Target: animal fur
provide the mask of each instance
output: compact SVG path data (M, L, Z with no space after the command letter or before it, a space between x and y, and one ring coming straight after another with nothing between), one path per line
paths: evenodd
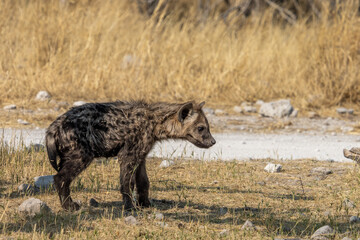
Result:
M91 163L94 158L103 157L112 157L117 156L120 162L120 183L125 209L130 209L134 207L131 198L131 193L136 184L139 206L150 207L149 194L149 180L146 172L145 161L147 155L157 141L168 139L185 139L202 148L209 148L217 142L211 135L208 122L202 110L204 102L197 104L190 102L182 104L156 103L150 104L142 101L126 102L118 101L106 103L91 103L73 108L56 119L49 127L46 133L46 145L49 159L51 164L58 173L54 177L54 183L59 195L62 207L67 210L78 210L80 206L70 198L70 185L74 178L78 175Z

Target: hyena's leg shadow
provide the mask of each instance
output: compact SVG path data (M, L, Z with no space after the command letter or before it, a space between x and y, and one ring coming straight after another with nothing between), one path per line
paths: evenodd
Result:
M135 181L136 168L137 168L136 162L129 159L120 159L120 191L122 195L125 210L128 210L134 208L134 206L132 200L132 194L134 189Z
M77 156L69 156L63 158L60 163L61 167L60 171L54 176L54 183L59 196L62 207L66 210L70 211L79 210L80 208L79 204L73 201L70 195L70 185L73 180L90 164L94 157L90 155L86 155L81 157Z
M136 185L138 196L138 202L140 206L145 207L150 207L149 194L149 189L150 185L146 170L146 164L145 159L143 159L138 166L136 170Z

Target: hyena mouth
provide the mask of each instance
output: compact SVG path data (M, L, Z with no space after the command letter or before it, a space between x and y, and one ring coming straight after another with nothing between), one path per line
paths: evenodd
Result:
M188 134L187 135L187 139L196 146L200 148L209 148L211 145L206 144L194 138L192 135Z

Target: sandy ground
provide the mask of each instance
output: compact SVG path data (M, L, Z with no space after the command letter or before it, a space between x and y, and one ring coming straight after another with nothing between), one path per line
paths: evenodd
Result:
M209 149L200 149L185 141L164 141L156 145L149 156L176 159L180 157L208 160L240 160L263 159L288 160L305 159L328 160L340 162L351 161L343 157L343 148L360 147L360 136L356 133L352 127L356 122L352 120L326 119L311 119L307 118L287 119L276 120L267 118L262 118L254 116L212 116L208 118L215 123L215 129L221 132L213 134L217 141L216 145ZM44 144L45 129L40 128L34 129L24 129L4 128L0 130L3 141L11 146L19 146L20 141L23 145L28 146L32 143L37 143Z

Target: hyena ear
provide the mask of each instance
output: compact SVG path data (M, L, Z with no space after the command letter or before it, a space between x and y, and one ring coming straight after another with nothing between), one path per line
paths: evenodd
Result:
M182 122L187 118L189 114L193 109L193 104L192 102L188 102L188 103L183 104L178 112L178 119L181 123Z
M199 106L200 110L205 104L205 101L204 101L200 103Z

